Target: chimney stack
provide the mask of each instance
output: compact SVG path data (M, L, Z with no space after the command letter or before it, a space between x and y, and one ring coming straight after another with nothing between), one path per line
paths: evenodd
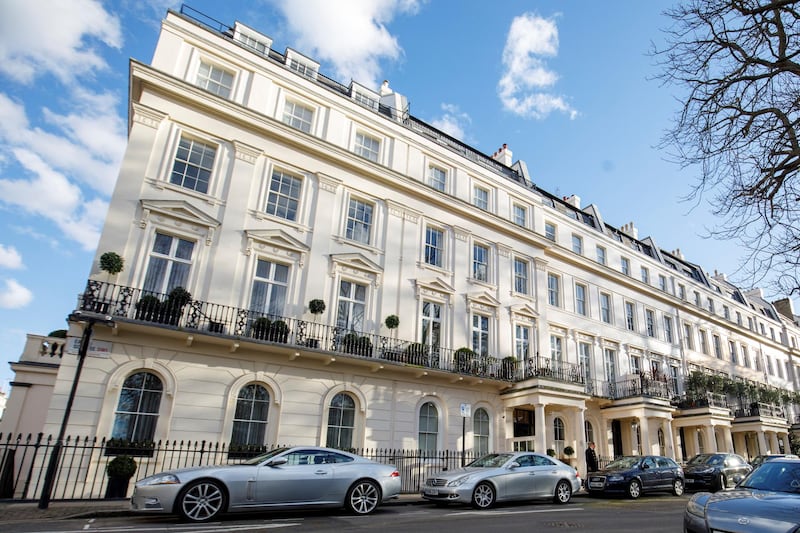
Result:
M507 144L504 143L501 148L492 155L492 158L498 162L508 167L512 166L512 150L508 149Z

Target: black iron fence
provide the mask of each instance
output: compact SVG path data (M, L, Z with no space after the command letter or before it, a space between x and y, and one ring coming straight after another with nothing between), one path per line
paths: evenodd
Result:
M110 461L120 454L128 454L135 457L137 468L132 480L140 479L164 470L195 466L238 463L276 447L242 448L209 441L161 441L144 446L131 447L109 440L92 437L67 437L61 450L59 465L53 485L52 500L98 499L111 497L107 468ZM47 465L55 443L54 436L0 434L0 500L35 500L40 498ZM462 455L459 451L426 452L419 450L389 449L372 449L364 448L350 451L381 463L395 465L400 473L403 493L416 493L426 476L438 471L461 467ZM462 460L469 462L476 458L474 452L466 451Z

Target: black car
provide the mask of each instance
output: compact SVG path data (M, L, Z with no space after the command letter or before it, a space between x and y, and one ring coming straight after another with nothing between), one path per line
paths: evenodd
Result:
M733 453L706 453L697 455L690 459L684 468L687 489L718 491L733 487L752 470L752 466L745 461L743 457Z
M708 533L718 531L750 531L762 533L782 533L797 532L800 524L800 459L775 459L764 463L750 473L734 490L721 493L698 492L689 500L684 516L684 533Z
M586 482L586 488L590 495L609 493L622 493L633 499L638 498L643 492L658 491L670 491L678 497L684 493L684 476L683 469L673 460L667 457L659 456L629 456L617 459L610 463L602 470L590 473Z
M769 454L765 455L759 455L752 459L750 463L753 468L756 468L765 462L781 458L797 459L800 458L796 455L792 454Z

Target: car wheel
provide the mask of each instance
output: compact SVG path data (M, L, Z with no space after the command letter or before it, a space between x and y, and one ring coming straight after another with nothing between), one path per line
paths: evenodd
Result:
M565 480L560 480L557 484L555 488L555 492L553 500L554 503L566 504L570 501L572 494L572 488L569 482Z
M721 473L720 473L716 479L715 482L715 490L723 490L727 488L727 479L725 475Z
M489 509L494 505L496 497L495 489L489 482L480 482L473 491L472 502L473 507L479 509Z
M380 500L380 490L378 486L374 481L368 480L360 480L353 485L349 490L346 497L346 506L348 510L354 514L361 515L366 515L371 513L378 507Z
M672 489L672 493L676 496L682 496L684 493L684 483L682 479L676 478L673 482Z
M637 499L641 494L641 485L639 481L634 479L629 483L627 492L629 497L632 499Z
M219 516L226 508L226 494L220 483L212 480L201 480L190 484L180 494L177 501L178 505L178 513L182 519L194 522L207 522Z

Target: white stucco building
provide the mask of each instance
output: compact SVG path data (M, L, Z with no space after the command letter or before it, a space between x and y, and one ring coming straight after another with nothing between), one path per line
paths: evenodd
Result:
M581 472L587 440L596 441L599 455L661 453L681 460L703 450L732 450L748 457L781 449L797 416L800 329L789 299L774 304L730 284L722 274L709 275L678 251L662 251L652 237L640 238L633 223L617 229L605 223L597 205L582 206L579 196L559 198L537 187L506 145L487 156L410 115L406 99L387 84L376 91L354 82L347 87L320 74L318 63L294 50L273 51L271 38L241 24L221 28L199 16L168 12L151 64L131 61L129 141L96 256L112 250L125 259L125 270L112 277L94 267L78 308L115 317L115 328L96 325L67 433L140 441L197 439L236 444L315 444L349 447L471 450L574 449ZM57 433L75 370L75 356L63 356L43 432ZM309 301L323 300L325 312L311 314ZM462 442L462 406L470 408ZM69 335L80 337L83 325L73 322ZM400 318L396 329L385 326L389 315ZM168 295L179 286L191 296Z

